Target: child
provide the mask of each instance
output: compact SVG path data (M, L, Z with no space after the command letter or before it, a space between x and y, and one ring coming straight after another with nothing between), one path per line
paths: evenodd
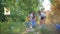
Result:
M30 22L30 17L28 17L30 16L26 17L25 21L26 27L29 27L30 25L29 20Z

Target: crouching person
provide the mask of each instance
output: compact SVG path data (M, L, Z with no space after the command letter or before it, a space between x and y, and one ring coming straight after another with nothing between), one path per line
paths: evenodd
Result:
M30 17L29 16L25 18L25 19L26 31L29 30L30 26Z

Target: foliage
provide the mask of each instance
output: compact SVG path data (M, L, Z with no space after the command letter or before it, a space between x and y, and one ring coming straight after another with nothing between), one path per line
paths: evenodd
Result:
M56 7L56 9L60 10L60 6L59 8L60 4L60 1L58 0L50 0L52 4L52 5Z
M32 11L37 11L38 10L37 6L38 8L38 0L17 0L19 1L15 0L5 0L5 6L8 6L12 9L10 10L17 11L23 11L24 14L24 12L28 12L28 13Z
M23 30L24 32L25 26L23 22L14 22L10 21L12 22L6 22L0 23L1 25L1 32L0 33L3 34L22 34Z
M5 7L9 7L11 12L11 15L10 16L15 18L12 19L16 18L17 20L16 16L17 17L20 17L18 19L22 19L20 20L23 21L25 17L26 16L33 11L36 12L38 11L38 4L39 4L38 0L1 0L1 5L2 3L3 7L2 9L4 8ZM3 12L4 14L4 11L5 10L2 10L2 14ZM6 20L4 18L2 19ZM3 14L3 16L5 15ZM22 18L22 16L23 16L23 17ZM2 17L1 16L1 18L2 18Z
M39 2L37 1L39 0L0 0L0 21L1 27L0 25L1 29L0 27L1 31L0 29L1 33L2 34L22 34L23 30L24 32L25 27L24 20L25 22L25 17L33 11L36 12L40 9L38 7L39 3L42 4ZM10 9L11 14L8 16L4 15L4 7L9 7ZM42 5L40 5L40 6L41 6Z
M51 6L52 4L51 9L54 15L54 18L53 16L54 19L50 19L54 22L59 22L60 24L60 15L59 17L60 13L60 0L50 0L51 2ZM57 16L57 14L58 14L58 15ZM56 21L53 21L54 20Z
M5 6L1 4L2 0L0 0L0 21L4 21L3 17L4 19L3 11L3 7Z
M47 29L40 29L41 34L51 34L52 32L52 31L46 28Z
M38 11L38 4L39 4L38 0L0 0L0 21L1 27L0 25L1 29L0 27L1 31L0 29L1 33L2 34L22 34L23 30L24 32L25 26L24 21L26 16L33 11L36 12ZM8 16L4 15L4 7L9 7L11 12L12 13Z

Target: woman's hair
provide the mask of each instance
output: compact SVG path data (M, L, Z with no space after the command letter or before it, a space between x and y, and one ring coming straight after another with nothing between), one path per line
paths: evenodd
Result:
M38 13L41 13L41 11L38 11Z
M43 18L45 17L41 17L41 20L45 19Z
M35 16L33 16L32 19L35 19Z
M36 18L35 17L35 13L33 13L33 15L32 19Z
M38 14L41 15L41 11L38 11Z

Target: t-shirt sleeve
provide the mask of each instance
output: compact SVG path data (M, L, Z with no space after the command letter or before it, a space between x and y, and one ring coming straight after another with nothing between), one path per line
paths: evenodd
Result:
M42 13L41 16L42 17L46 17L46 14Z

